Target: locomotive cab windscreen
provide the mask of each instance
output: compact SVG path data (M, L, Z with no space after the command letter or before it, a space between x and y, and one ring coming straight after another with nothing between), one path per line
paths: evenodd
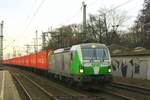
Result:
M100 64L102 66L109 66L111 63L109 51L107 47L103 45L90 44L92 45L84 46L82 47L81 45L82 62L84 66L85 67L89 67L93 65L91 64Z
M108 51L106 48L83 48L81 49L82 51L83 60L91 60L89 61L99 60L100 61L109 60Z

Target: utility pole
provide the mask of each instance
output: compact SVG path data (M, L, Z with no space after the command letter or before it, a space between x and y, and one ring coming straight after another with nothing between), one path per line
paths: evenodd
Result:
M0 40L0 64L2 64L3 58L3 27L4 21L2 21L0 25L1 27Z
M38 33L36 29L36 33L35 44L35 52L38 52Z
M82 2L83 8L83 34L81 39L83 40L83 38L86 39L86 8L87 4L86 6L85 2Z
M106 14L104 13L103 15L104 19L105 31L107 39L107 43L110 44L111 41L110 41L108 33L108 29L107 25Z
M30 46L34 46L34 52L38 52L38 46L42 46L40 45L38 45L38 39L41 39L39 38L38 37L38 31L36 30L35 34L36 32L35 37L34 39L33 37L34 41L34 45L28 45Z
M28 45L25 45L27 49L26 50L26 54L29 55L30 45L26 44Z
M47 32L42 32L42 48L43 50L46 46L46 36Z
M49 32L49 28L47 32L42 32L42 49L44 50L47 45L48 40L49 42L50 37L54 37L52 36L56 33L52 31L52 26L50 31ZM49 37L49 35L50 35L50 36Z
M87 6L84 1L83 3L82 1L83 9L83 32L86 33L86 6Z
M9 59L10 57L10 53L7 53L7 58L5 59Z
M14 46L13 49L13 57L16 57L16 50Z

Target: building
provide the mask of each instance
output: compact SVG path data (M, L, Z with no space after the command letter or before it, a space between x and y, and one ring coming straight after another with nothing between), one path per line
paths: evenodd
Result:
M146 48L138 47L134 49L131 49L116 45L113 45L109 46L109 48L111 53L112 61L112 66L113 72L112 72L114 76L118 76L125 77L141 79L146 79L150 80L150 50L144 49Z

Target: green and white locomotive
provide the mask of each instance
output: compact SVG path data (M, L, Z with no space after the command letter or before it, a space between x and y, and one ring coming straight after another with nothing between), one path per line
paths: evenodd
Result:
M112 80L111 67L111 61L110 54L108 49L105 44L91 43L84 43L86 44L73 45L70 49L66 49L64 48L55 50L52 54L52 52L49 53L48 58L48 71L51 76L61 80L70 82L71 84L72 82L79 83L93 83L91 84L98 83L104 83L108 82L109 84Z

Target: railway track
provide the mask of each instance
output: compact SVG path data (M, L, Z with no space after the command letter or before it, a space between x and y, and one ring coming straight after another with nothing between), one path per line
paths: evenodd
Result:
M27 77L31 79L37 83L39 83L41 86L46 88L47 86L47 91L51 89L52 91L53 89L52 90L53 86L55 90L60 90L58 91L62 93L60 94L61 93L57 93L57 96L55 95L57 97L60 99L62 99L67 98L68 100L72 99L85 100L99 100L97 99L104 100L110 100L111 97L111 100L132 100L130 99L129 98L122 95L117 94L113 92L104 91L100 90L102 91L97 91L93 93L92 92L94 91L89 91L89 92L84 90L70 89L70 87L66 87L66 84L62 84L62 83L57 84L57 81L56 83L54 82L49 81L42 79L41 78L43 77L34 76L34 75L23 72L22 73L26 74ZM15 71L16 73L20 73L20 71L16 70ZM63 85L58 85L61 84ZM56 94L55 92L54 94ZM64 88L65 87L67 88Z
M23 75L13 74L13 77L17 82L20 86L24 92L27 99L30 100L43 100L41 99L46 100L59 100L57 98L52 95L52 94L48 92L38 84L27 77Z
M81 93L78 93L78 92L68 88L66 88L62 86L61 85L46 79L46 78L41 77L37 75L27 72L21 71L21 72L18 70L11 70L13 75L13 73L16 73L20 75L22 72L21 79L22 77L27 79L28 80L32 81L32 83L36 83L37 85L37 82L39 86L44 88L42 90L46 89L44 90L48 92L46 93L52 93L54 94L50 97L54 97L55 100L88 100L87 98L91 97L86 95L85 95ZM36 100L38 99L34 99L32 100ZM40 99L38 100L42 100L44 99ZM95 99L90 99L93 100Z
M14 74L13 77L15 80L19 85L23 91L24 94L26 99L28 100L32 100L32 99L26 88L24 86Z
M108 89L103 90L105 89L100 89L98 90L108 94L112 95L118 98L118 100L133 100L135 99L128 96L124 95L120 93L116 93L118 92L111 90L113 89L106 88Z
M24 85L25 81L23 83L22 80L26 79L27 81L31 81L29 82L35 85L35 86L39 88L39 90L43 90L41 91L43 92L50 97L50 98L50 99L48 98L49 99L45 99L48 97L46 97L44 100L70 100L72 99L75 100L111 100L108 98L105 98L105 95L103 99L103 97L101 97L101 93L97 92L99 93L94 93L83 91L81 89L80 93L81 92L85 95L80 96L56 96L54 97L58 97L56 98L51 98L52 97L53 97L53 95L50 94L50 95L49 94L49 92L48 92L42 88L42 87L37 84L38 83L34 81L36 80L31 80L32 77L29 78L28 76L24 75L20 75L22 76L19 78L20 74L18 77L18 74L13 74L13 76L15 79L19 84L22 88L24 92L24 95L25 93L27 99L25 100L42 100L44 99L43 98L44 97L42 97L38 99L32 96L32 94L27 91L32 91L27 89L29 88L26 88L25 83ZM115 96L113 98L115 99L110 99L113 100L131 100L130 98L120 95L117 94L112 92L105 91L99 90L101 91L105 94L111 96L111 95ZM59 88L58 86L57 88ZM69 94L71 95L71 93ZM38 96L40 96L39 94ZM84 98L82 97L84 96ZM25 79L22 79L23 78Z
M109 90L115 92L117 94L124 95L125 97L129 97L128 100L132 99L133 100L149 100L150 96L150 89L142 87L129 84L124 83L114 82L115 83L110 84L112 85L106 86L106 90L109 91Z
M145 95L150 95L150 88L140 87L142 86L137 86L125 83L115 82L114 84L113 82L111 86L124 89L135 92L141 93Z
M57 84L57 81L56 83L46 79L47 78L38 77L38 75L36 75L28 74L28 72L23 74L25 74L25 76L22 76L22 74L18 80L22 80L22 78L26 80L28 80L28 79L36 83L37 83L48 91L48 93L52 93L54 94L53 97L58 97L53 99L57 100L55 99L64 100L64 98L68 100L72 100L70 99L77 100L100 100L98 99L103 100L138 100L133 98L135 97L129 96L127 95L117 91L108 87L103 89L102 88L98 88L98 91L94 92L92 91L76 90L69 88L64 85L63 85L60 83ZM20 75L20 71L16 71L15 73L19 73ZM20 83L25 83L24 81ZM33 99L34 100L39 100L37 99ZM16 74L15 76L18 78ZM28 99L28 100L32 100L32 99ZM22 70L21 73L23 73ZM23 87L27 88L25 86ZM114 88L117 89L117 87ZM52 97L52 95L49 96ZM42 100L42 99L38 99L40 100ZM27 91L28 93L28 91L26 88ZM29 92L28 94L30 94ZM31 95L30 97L32 97ZM44 100L46 100L45 98Z

